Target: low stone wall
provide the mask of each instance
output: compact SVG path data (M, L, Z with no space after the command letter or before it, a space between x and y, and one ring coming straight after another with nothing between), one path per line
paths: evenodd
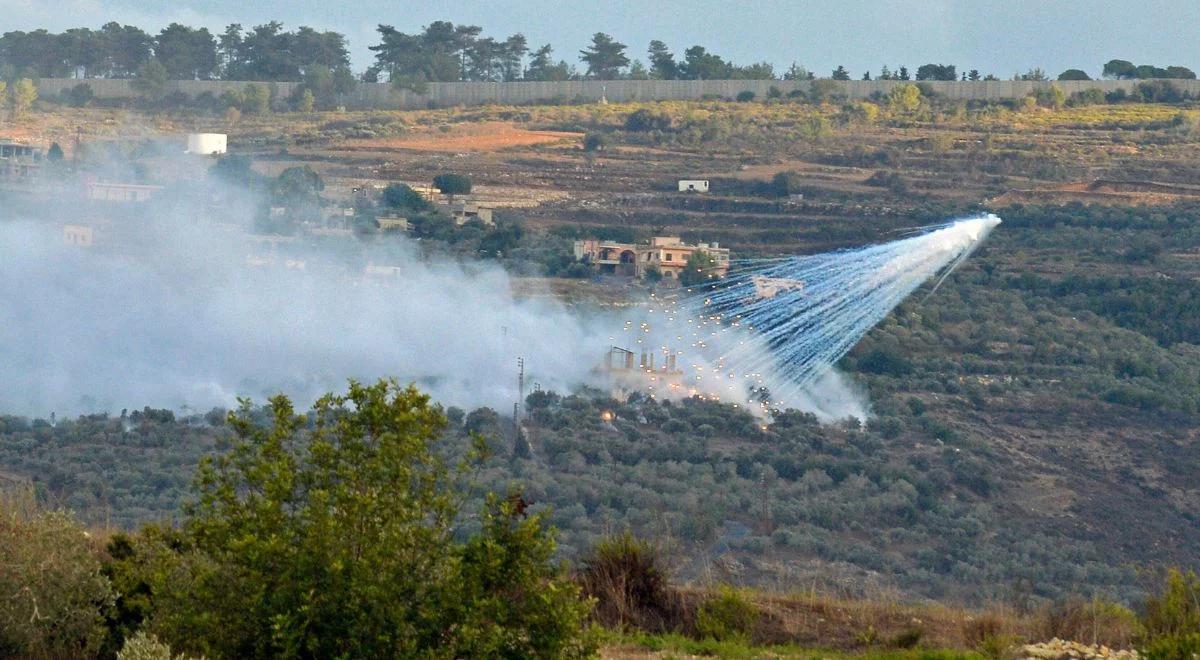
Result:
M426 94L394 89L387 83L361 83L342 100L347 107L361 109L373 108L412 109L493 103L502 104L529 104L546 101L599 101L602 97L612 102L660 100L695 100L707 98L732 98L744 91L753 92L757 98L765 98L772 87L786 94L798 89L808 91L812 81L734 80L687 80L603 81L587 80L554 82L509 82L503 83L469 82L430 83ZM1023 97L1036 89L1057 85L1067 94L1094 88L1106 92L1118 89L1133 90L1141 80L1099 80L1043 82L1021 81L936 81L923 83L948 98L966 100L999 100ZM76 85L86 82L98 99L134 98L138 95L130 80L96 79L41 79L37 84L42 97L55 97ZM247 83L232 81L170 81L167 87L167 93L180 92L192 97L207 92L217 96L227 90L244 88ZM873 81L835 81L845 95L853 99L866 99L877 93L885 94L901 81L877 80ZM271 86L278 97L289 96L299 83L257 83ZM1171 80L1180 89L1200 96L1200 80Z

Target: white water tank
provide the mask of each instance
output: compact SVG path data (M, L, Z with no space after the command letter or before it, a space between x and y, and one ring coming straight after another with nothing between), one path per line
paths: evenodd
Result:
M191 154L205 155L224 154L227 152L227 135L216 133L192 133L187 135L187 152Z

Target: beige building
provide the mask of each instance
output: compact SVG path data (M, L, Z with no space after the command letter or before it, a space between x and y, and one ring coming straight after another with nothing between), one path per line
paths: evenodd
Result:
M28 179L36 175L41 170L44 153L40 148L15 142L0 141L0 177L7 179Z
M472 202L445 202L438 205L453 217L455 224L460 226L472 220L477 220L488 226L494 226L493 211L493 206Z
M591 239L575 241L574 252L576 259L592 265L602 273L643 278L649 269L656 269L664 278L677 279L694 253L701 252L712 255L716 263L716 274L723 277L728 271L730 251L716 243L686 244L678 237L654 237L646 244L631 244Z

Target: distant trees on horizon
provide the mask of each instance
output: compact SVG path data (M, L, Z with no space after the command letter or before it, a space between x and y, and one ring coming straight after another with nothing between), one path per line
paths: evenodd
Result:
M340 33L303 26L293 31L284 31L282 23L274 21L246 30L239 24L231 24L218 36L206 29L171 23L154 36L135 26L109 22L99 29L75 28L56 34L43 29L28 32L12 31L0 35L0 71L4 77L136 78L152 68L162 67L170 79L211 79L277 81L301 81L318 68L351 76L346 37Z
M719 79L806 80L816 76L794 63L780 76L768 61L739 65L697 44L676 55L663 40L650 40L644 61L630 57L628 46L607 33L597 32L579 53L580 68L555 55L549 43L533 49L524 34L518 32L502 39L484 35L482 27L436 20L410 35L384 23L376 27L380 42L370 47L375 61L359 76L351 71L346 35L305 26L289 31L277 20L247 29L235 22L219 34L174 22L153 35L136 26L110 22L97 29L73 28L55 34L44 29L6 32L0 38L0 79L52 77L91 78L209 79L309 83L310 87L345 92L357 81L388 82L418 91L426 83L460 81L555 81L575 79L621 79L706 80ZM956 65L928 63L918 67L913 77L905 65L893 71L885 65L875 79L911 81L999 80L976 69L960 71ZM1163 68L1116 59L1103 65L1102 77L1113 79L1194 79L1197 75L1187 67L1174 65ZM1073 68L1060 73L1057 80L1091 80L1084 70ZM1014 75L1014 80L1051 80L1040 68ZM857 78L841 64L828 76L836 81ZM864 72L861 79L872 80L872 72Z

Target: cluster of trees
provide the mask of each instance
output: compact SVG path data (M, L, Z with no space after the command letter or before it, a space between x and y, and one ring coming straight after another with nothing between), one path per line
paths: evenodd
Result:
M684 51L682 60L676 61L675 57L664 42L655 39L649 43L648 53L649 69L645 71L646 77L669 80L673 79L690 80L721 79L776 79L773 66L765 61L740 67L699 45L692 46ZM631 71L631 77L635 77L635 71Z
M1106 63L1103 68L1103 76L1107 78L1120 79L1196 79L1196 75L1191 69L1181 66L1170 66L1163 68L1151 65L1136 65L1126 60L1114 59Z
M21 78L13 81L11 86L4 80L0 79L0 113L7 109L13 118L18 118L30 109L38 96L36 85L31 79Z
M413 87L428 82L463 81L565 80L584 76L596 79L630 78L635 79L774 79L775 74L771 64L761 63L748 66L737 66L697 45L685 50L682 60L677 60L663 41L653 40L648 49L649 67L629 57L626 45L603 33L595 33L588 47L580 52L580 60L586 67L582 74L564 60L555 61L552 48L547 44L531 52L525 37L519 33L502 40L482 36L481 27L438 21L427 26L418 34L405 34L386 24L378 27L381 43L371 47L376 60L365 76L367 80L378 80L384 77L402 86Z
M154 36L134 26L111 22L98 29L74 28L57 34L44 30L7 32L0 36L0 68L27 77L124 78L162 75L170 79L212 79L278 81L301 81L317 67L349 76L349 59L345 36L331 31L321 32L309 27L285 32L281 23L273 21L247 30L234 23L218 36L206 29L171 23Z
M6 32L0 38L0 70L27 77L211 79L267 81L335 80L342 89L353 82L345 35L304 26L287 32L281 23L273 21L247 29L233 23L217 36L205 29L172 22L155 36L137 27L110 22L97 29L73 28L56 34L43 30ZM555 81L585 77L597 79L810 79L812 73L794 64L780 77L769 62L739 66L697 44L685 50L679 59L660 39L649 42L646 63L628 56L627 46L606 33L596 32L578 59L585 67L582 73L564 59L556 59L549 43L533 50L521 32L502 39L482 36L482 27L437 20L410 35L390 25L378 25L379 43L371 47L376 60L361 77L367 81L389 80L400 86L419 89L424 83L455 81ZM905 65L894 71L885 66L876 77L883 80L949 81L956 80L997 80L974 69L960 73L955 65L929 63L919 66L913 78ZM1112 60L1104 65L1104 77L1123 79L1173 78L1192 79L1197 76L1187 67L1139 65L1123 60ZM1089 80L1087 72L1071 68L1060 75L1059 80ZM1049 77L1038 69L1013 77L1022 80L1045 80ZM829 76L835 80L851 80L851 74L840 65ZM870 81L870 71L861 76Z
M20 657L131 657L129 642L207 657L588 657L596 646L585 625L590 606L553 558L556 543L542 513L530 512L518 491L506 498L488 494L476 517L465 514L460 493L489 451L481 437L457 457L444 451L445 413L417 391L384 381L369 386L351 383L347 395L323 397L308 415L297 414L287 397L275 397L263 410L245 406L225 420L230 450L201 460L180 527L147 526L137 533L112 535L102 554L91 549L86 533L66 515L10 508L10 501L0 500L1 562L0 653Z
M526 73L522 63L529 49L526 38L520 32L500 41L482 35L482 27L469 25L456 25L448 21L435 21L416 34L403 33L388 25L378 25L380 43L369 48L375 53L375 63L366 71L365 80L377 81L383 76L397 84L411 86L423 83L467 80L482 81L508 81L522 79ZM534 55L541 67L555 68L549 61L551 51L547 44Z
M919 66L915 75L916 81L961 81L998 80L996 76L989 74L985 75L976 69L962 72L960 76L956 65L949 65L928 63ZM877 75L876 79L883 80L909 81L914 79L907 66L902 65L894 70L885 65ZM851 80L851 73L840 65L832 73L830 78L834 80ZM872 80L870 71L862 73L862 80Z

